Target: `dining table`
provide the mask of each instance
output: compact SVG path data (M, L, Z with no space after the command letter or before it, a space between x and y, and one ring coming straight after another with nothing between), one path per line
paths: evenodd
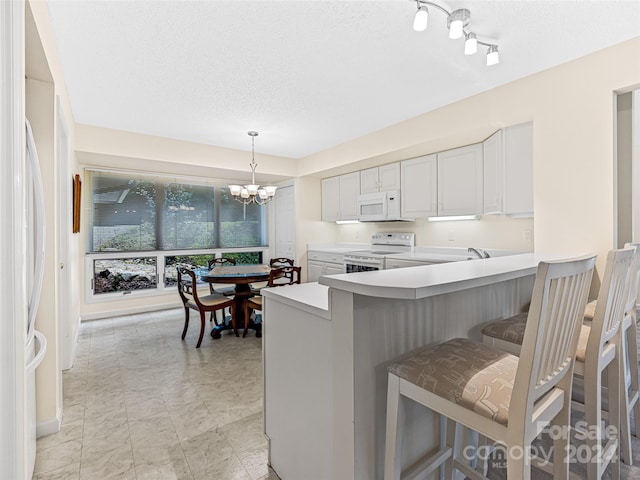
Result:
M271 268L269 265L261 264L243 264L241 265L217 265L212 269L200 275L202 281L214 284L235 284L235 313L237 326L256 330L256 337L260 338L262 335L261 329L262 329L261 323L255 323L250 318L244 319L244 301L254 295L251 288L251 283L268 281ZM215 325L210 335L215 339L220 338L222 331L233 328L227 322L223 322L219 325Z

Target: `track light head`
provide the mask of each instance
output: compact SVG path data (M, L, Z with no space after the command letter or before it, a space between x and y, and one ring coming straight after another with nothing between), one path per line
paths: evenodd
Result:
M468 26L470 19L470 11L466 9L459 9L454 11L449 15L447 20L449 31L449 38L453 39L457 39L462 37L464 31L464 27Z
M421 7L418 1L418 8L415 15L414 20L413 26L414 30L420 32L426 30L428 21L428 11L427 7L423 5Z
M476 53L478 44L477 37L475 33L471 32L466 35L464 50L465 55L472 55Z
M499 63L499 59L498 46L496 45L490 45L487 51L487 58L486 62L487 66L491 66L495 65Z

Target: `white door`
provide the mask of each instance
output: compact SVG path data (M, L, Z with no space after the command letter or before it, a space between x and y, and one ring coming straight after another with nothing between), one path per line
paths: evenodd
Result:
M67 126L62 114L58 96L56 100L57 120L57 147L56 158L59 175L59 181L57 203L57 207L59 227L58 232L58 285L60 285L58 300L58 316L60 323L61 337L60 350L60 365L62 370L70 369L73 364L75 348L75 341L77 325L71 314L71 293L70 256L69 251L71 243L72 197L72 178L70 172L70 153ZM62 388L59 392L62 396Z
M275 246L274 253L275 257L296 258L295 231L295 190L293 186L279 188L275 197Z

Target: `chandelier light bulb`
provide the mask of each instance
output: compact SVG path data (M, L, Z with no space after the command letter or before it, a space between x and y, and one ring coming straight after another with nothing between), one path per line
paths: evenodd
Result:
M478 44L477 39L477 35L472 32L470 32L470 33L466 35L464 51L465 55L472 55L476 53Z
M418 32L425 31L427 27L428 21L428 10L426 6L420 6L416 12L413 25L414 30Z
M497 45L491 45L488 49L487 54L487 58L486 62L487 66L491 66L495 65L499 63L499 56L498 49Z

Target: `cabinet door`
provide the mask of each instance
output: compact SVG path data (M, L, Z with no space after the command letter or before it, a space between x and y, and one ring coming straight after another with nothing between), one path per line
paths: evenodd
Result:
M307 282L317 282L319 278L323 273L324 264L319 262L312 261L308 261L307 266Z
M499 130L483 142L483 148L484 208L484 214L503 213L504 171L503 131Z
M351 173L339 176L339 192L340 220L357 220L358 213L357 204L357 200L360 190L360 175L358 171Z
M504 129L505 178L505 213L513 215L533 215L533 122L512 126Z
M274 211L275 257L296 258L296 252L295 243L296 235L294 186L283 187L278 189L277 194L274 198Z
M454 149L437 154L438 186L438 216L455 215L481 214L483 209L483 180L482 143Z
M378 192L378 174L379 170L378 167L368 169L360 171L360 193L365 194Z
M342 265L327 263L325 266L324 271L324 275L331 275L344 273L344 270Z
M378 167L378 181L379 191L385 191L396 190L400 189L400 162L389 164Z
M338 176L322 179L322 221L335 221L340 219L340 179Z
M405 218L423 218L437 215L437 156L435 154L411 159L400 162L401 174L401 216Z

